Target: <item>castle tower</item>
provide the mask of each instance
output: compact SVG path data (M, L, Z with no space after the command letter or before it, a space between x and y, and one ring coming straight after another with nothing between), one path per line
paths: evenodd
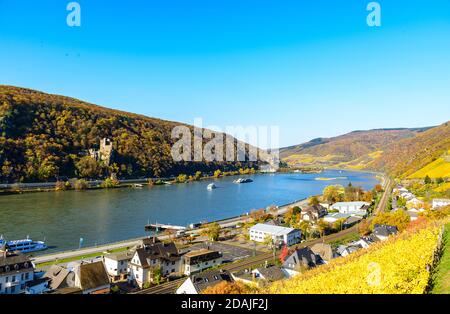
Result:
M109 166L110 164L113 151L113 145L111 140L107 138L103 138L100 142L100 148L99 150L100 160L104 162L105 164Z

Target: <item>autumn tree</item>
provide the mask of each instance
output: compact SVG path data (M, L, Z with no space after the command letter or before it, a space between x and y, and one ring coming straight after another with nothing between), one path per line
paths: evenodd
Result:
M371 232L371 227L370 223L367 219L363 219L359 224L358 227L358 231L361 236L366 236L370 234Z
M400 231L404 231L410 222L410 218L404 210L398 210L394 212L382 212L378 214L373 218L371 226L372 229L377 224L393 226L398 227L396 228Z
M376 184L374 188L374 189L376 193L380 193L383 192L383 189L381 185L380 184Z
M258 222L263 222L269 217L268 213L267 215L264 209L257 209L259 210L254 210L250 212L249 216L251 217L253 221Z
M308 204L311 206L316 206L320 204L320 202L318 198L316 197L318 196L314 196L310 198L309 197Z
M312 228L311 222L303 220L297 226L301 231L301 233L306 240L307 240L310 234L311 234Z
M284 245L280 253L279 258L280 262L283 263L284 263L289 254L289 250L287 246L285 245Z
M202 291L202 294L245 294L250 292L249 288L243 284L239 282L235 282L221 281L221 282L213 286L209 287Z
M329 203L335 203L341 201L343 201L344 197L344 187L341 185L328 185L323 191L323 200Z
M330 229L330 224L322 219L319 219L317 223L317 227L322 237L328 233L331 228Z
M213 222L215 223L208 224L202 228L202 230L201 234L204 236L208 237L208 239L212 241L216 241L219 239L221 227L220 226L217 222Z
M373 195L371 191L367 191L363 193L363 195L362 200L366 202L371 203L373 200Z

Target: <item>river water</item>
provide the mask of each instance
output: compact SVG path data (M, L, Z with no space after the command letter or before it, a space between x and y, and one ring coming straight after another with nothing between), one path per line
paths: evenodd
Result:
M366 189L371 189L378 182L373 174L369 173L328 170L318 174L303 174L299 173L281 174L261 174L250 176L255 182L244 184L234 184L235 176L215 180L217 189L210 191L206 188L211 180L182 184L148 187L140 189L127 188L104 190L27 193L19 195L0 196L0 234L9 240L24 238L28 235L34 240L45 240L51 248L45 252L66 250L78 248L81 237L84 246L107 243L145 236L144 224L155 222L185 226L192 222L210 221L232 217L257 209L273 205L282 205L314 195L320 194L325 186L332 184L346 185L350 182L355 186L361 186ZM332 180L316 180L316 178L332 178Z

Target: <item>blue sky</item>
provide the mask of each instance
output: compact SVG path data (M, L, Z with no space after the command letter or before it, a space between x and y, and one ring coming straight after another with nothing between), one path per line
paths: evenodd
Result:
M192 123L196 117L202 117L205 125L217 125L223 128L229 125L280 125L281 146L300 143L316 137L330 137L358 129L426 126L439 124L450 119L450 0L409 1L396 0L380 1L382 25L376 29L366 25L366 5L371 1L351 0L326 1L320 0L164 0L129 1L81 0L81 27L69 28L66 23L66 5L71 1L53 0L0 0L0 84L16 85L74 97L104 106L170 120Z

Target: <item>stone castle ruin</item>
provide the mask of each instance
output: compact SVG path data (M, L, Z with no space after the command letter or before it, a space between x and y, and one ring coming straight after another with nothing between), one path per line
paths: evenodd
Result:
M97 149L90 149L88 150L89 156L99 162L103 162L104 164L108 166L110 165L113 153L113 145L111 140L107 138L104 138L100 140L100 147L97 151Z

